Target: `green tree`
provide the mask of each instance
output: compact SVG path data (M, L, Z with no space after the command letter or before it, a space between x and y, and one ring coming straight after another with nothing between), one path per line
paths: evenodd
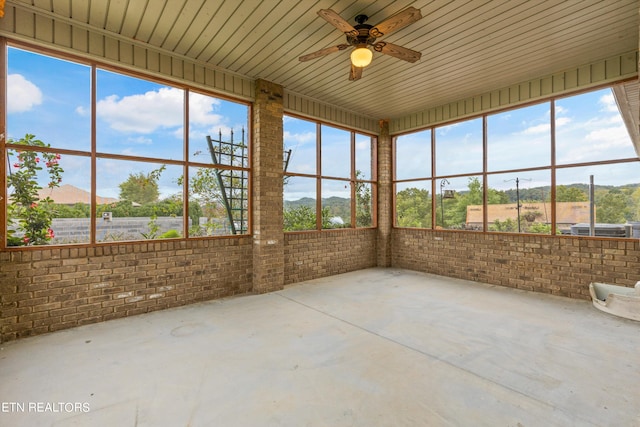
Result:
M412 187L401 191L396 194L396 222L399 227L408 227L427 228L431 227L431 212L432 214L431 198L428 190Z
M489 225L489 231L510 232L518 232L517 221L510 218L508 218L503 221L496 219L493 224Z
M629 198L629 205L630 203L629 209L631 216L630 221L640 221L640 187L637 187L631 194Z
M535 187L533 188L520 188L519 190L513 189L506 190L505 193L507 196L509 201L506 203L516 203L519 194L519 198L521 202L527 201L528 202L541 202L545 200L548 196L550 192L550 187Z
M445 225L449 225L455 228L463 228L466 226L467 206L472 205L483 205L483 196L482 185L478 177L470 177L468 180L468 191L456 194L455 199L449 202L445 200L444 213L445 211Z
M488 201L488 204L505 204L509 203L509 200L507 194L503 191L497 190L490 188L489 187L487 197Z
M529 233L546 234L550 234L551 232L551 224L547 224L539 222L534 222L527 227L526 232ZM560 234L560 230L557 230L557 234Z
M588 201L588 196L585 192L580 189L576 187L567 186L563 185L558 185L556 188L556 202L581 202Z
M120 192L120 199L141 204L156 202L160 196L158 182L161 173L165 170L166 166L164 165L159 168L152 171L147 174L140 172L135 174L131 173L126 181L119 184Z
M247 197L247 188L242 188L241 181L245 178L241 177L242 171L224 171L220 176L219 181L216 169L206 168L197 168L195 172L191 177L189 183L190 204L200 204L203 216L207 218L207 222L211 224L211 219L216 218L227 218L227 212L224 204L226 196L226 201L229 205L232 212L238 212L242 209L246 209ZM222 184L226 189L220 187L220 180ZM182 177L178 182L182 184ZM227 191L224 195L222 191Z
M90 205L86 203L77 203L73 205L54 204L54 218L90 218Z
M315 208L303 205L298 207L284 208L283 215L284 231L291 231L316 230L317 226ZM329 221L330 216L328 207L323 208L321 214L322 222L322 228L330 228L332 227Z
M334 196L326 198L322 198L322 203L323 211L324 213L326 208L326 214L323 213L323 224L328 224L328 227L322 227L325 228L341 228L350 227L351 217L351 199ZM344 224L332 223L328 219L338 217L343 220ZM325 217L327 221L324 221Z
M465 228L467 220L467 206L472 206L483 205L483 193L482 184L477 176L468 178L468 191L457 193L454 200L445 201L445 223L454 228ZM509 202L508 197L505 192L489 188L487 194L488 204L504 204Z
M62 179L63 168L58 164L61 157L59 154L47 151L19 150L15 152L10 150L9 155L17 155L17 161L12 165L15 170L11 172L7 178L7 185L12 191L7 209L9 224L17 222L17 229L23 232L22 239L15 237L13 230L9 230L8 244L13 246L18 245L40 245L48 243L54 236L54 232L51 227L54 214L54 204L52 199L48 197L40 199L39 192L42 188L38 182L38 172L43 170L44 163L49 179L48 188L58 187ZM26 134L24 138L18 140L8 139L8 143L22 146L49 148L50 145L36 139L34 135Z
M194 221L191 232L194 235L200 235L213 229L221 227L220 223L212 221L212 219L224 218L231 221L230 227L237 233L247 231L246 214L248 207L248 187L246 171L233 169L196 168L189 180L189 195L190 205L199 204L207 223L204 230L199 230L199 222ZM208 157L204 162L215 164L224 164L235 167L243 167L246 159L243 155L246 149L244 142L233 144L233 134L231 134L231 143L221 142L216 150L213 143L218 141L214 141L208 138L208 150L195 152L194 155ZM178 184L182 185L184 177L179 177Z
M356 181L356 202L355 206L356 212L356 227L370 227L372 224L372 204L371 186L367 183ZM356 170L356 180L361 179L363 175L360 170Z
M627 199L620 189L615 189L604 192L599 192L596 196L596 221L600 223L613 224L618 224L625 223L628 217L633 216L628 210Z

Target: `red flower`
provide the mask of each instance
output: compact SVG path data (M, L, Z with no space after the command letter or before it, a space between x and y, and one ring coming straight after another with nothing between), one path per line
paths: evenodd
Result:
M31 204L30 207L32 209L36 208L37 206L37 202L36 204L35 202Z
M49 239L53 239L55 237L54 232L50 227L47 232L47 236Z
M14 166L15 168L19 168L22 166L18 163L14 163L13 167Z
M23 240L25 244L29 242L29 237L25 236L23 239Z
M40 159L41 158L37 157L35 159L36 163L39 163Z

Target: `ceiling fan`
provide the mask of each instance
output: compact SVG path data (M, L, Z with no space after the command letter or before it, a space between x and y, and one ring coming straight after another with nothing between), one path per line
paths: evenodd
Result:
M301 56L299 60L303 62L318 58L334 52L344 50L352 46L356 47L351 54L351 67L349 80L357 80L361 78L363 68L370 64L373 54L369 47L370 46L376 51L413 63L420 59L422 53L383 41L376 42L376 39L408 25L422 18L421 11L413 7L409 7L375 26L365 24L369 17L365 15L357 15L354 20L359 24L353 26L331 9L321 9L316 13L345 34L347 43L327 48Z

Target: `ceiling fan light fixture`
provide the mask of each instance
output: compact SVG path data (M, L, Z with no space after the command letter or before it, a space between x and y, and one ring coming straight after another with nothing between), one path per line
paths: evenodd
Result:
M371 63L373 55L372 51L365 46L367 45L358 45L352 52L350 56L353 66L358 67L366 67Z
M349 77L351 81L358 80L362 77L363 69L371 63L373 56L372 49L380 53L398 58L411 63L415 62L421 58L422 53L387 42L376 42L377 38L381 37L415 22L422 18L420 10L410 6L376 25L372 26L364 23L369 19L367 15L359 15L354 18L358 24L353 26L332 9L321 9L316 13L346 36L346 43L322 49L299 57L299 61L304 62L353 47L350 57L351 63Z

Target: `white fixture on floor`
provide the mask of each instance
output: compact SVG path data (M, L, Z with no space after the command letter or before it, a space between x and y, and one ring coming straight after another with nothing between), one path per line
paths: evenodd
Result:
M609 284L593 282L589 286L590 293L592 298L593 304L599 310L618 316L633 320L640 321L640 281L638 281L634 288Z

